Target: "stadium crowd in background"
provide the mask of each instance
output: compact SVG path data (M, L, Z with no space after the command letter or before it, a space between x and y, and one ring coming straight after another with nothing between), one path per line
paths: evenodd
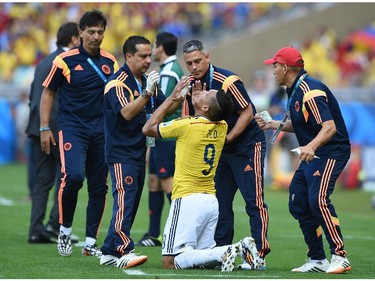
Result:
M113 28L108 30L102 47L119 58L122 56L121 49L124 38L136 33L142 34L148 38L154 38L159 30L171 32L183 40L190 36L199 36L215 30L225 30L245 27L251 22L264 15L273 11L281 10L294 4L248 3L143 3L35 3L0 3L0 76L6 81L11 81L17 73L30 66L34 66L46 55L50 52L51 45L44 42L51 42L60 22L71 21L78 21L83 11L98 7L104 14L111 15L108 19L109 23L113 22ZM45 16L40 17L41 13Z
M141 34L152 39L161 30L170 32L176 35L180 40L185 41L193 37L198 38L202 36L217 36L218 32L232 32L245 28L258 21L262 21L288 11L301 3L188 3L63 3L33 3L0 3L0 80L7 82L31 82L26 80L27 74L33 73L33 69L41 59L53 50L53 38L61 22L72 21L78 21L82 11L94 8L98 8L106 14L111 15L108 20L117 24L108 30L102 47L120 58L123 38L135 33ZM346 87L360 84L364 86L373 85L375 80L375 51L364 45L358 45L347 42L338 42L335 32L323 26L318 26L315 36L310 37L300 44L300 49L305 58L306 62L313 61L319 66L311 73L317 77L324 73L327 83L332 87Z

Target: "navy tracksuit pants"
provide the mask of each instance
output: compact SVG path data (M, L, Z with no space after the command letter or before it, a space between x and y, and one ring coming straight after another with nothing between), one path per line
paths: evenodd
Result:
M78 196L78 191L82 188L85 177L87 178L88 198L88 202L86 212L86 237L97 238L98 233L101 220L104 212L108 187L107 183L108 169L104 159L104 133L86 133L74 131L59 131L59 139L61 163L62 179L59 191L59 222L65 227L72 227Z
M111 222L103 245L101 249L104 255L111 255L120 257L130 252L134 249L134 242L130 237L130 233L138 208L140 201L144 183L145 175L145 163L139 165L119 163L112 164L108 164L112 182L113 205Z
M345 256L344 244L339 222L335 209L329 197L332 193L337 179L347 163L347 160L321 159L315 159L308 163L302 161L290 184L289 195L289 210L293 217L298 221L308 248L307 256L314 260L320 260L326 258L323 247L322 232L323 230L329 244L331 254Z
M215 234L215 240L218 246L220 246L232 244L234 235L234 224L233 201L238 188L244 199L246 212L249 217L249 221L252 236L255 240L259 254L263 257L270 252L270 246L267 237L269 217L267 207L264 201L264 174L265 142L259 142L254 145L249 147L244 147L241 151L234 153L229 152L227 153L223 152L219 161L215 177L215 186L217 191L216 195L219 203L219 217L217 227Z

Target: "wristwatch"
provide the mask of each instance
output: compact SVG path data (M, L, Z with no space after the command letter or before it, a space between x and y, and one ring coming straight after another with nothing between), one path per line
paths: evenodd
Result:
M147 98L147 99L151 97L153 95L151 94L145 89L144 88L141 94L141 95L143 98Z

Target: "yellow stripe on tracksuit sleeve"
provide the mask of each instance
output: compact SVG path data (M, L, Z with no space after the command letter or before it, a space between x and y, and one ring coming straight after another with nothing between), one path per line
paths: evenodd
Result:
M68 66L64 60L59 56L58 56L54 59L53 64L54 64L59 68L62 70L63 74L66 78L69 84L70 82L70 70Z
M120 86L126 88L129 93L130 97L130 101L132 101L134 100L134 96L131 90L126 84L119 80L110 80L106 85L104 92L104 94L108 93L109 90L114 87Z
M327 100L327 96L325 92L320 90L313 90L304 94L303 101L302 111L306 122L307 122L309 115L309 114L305 106L305 103L316 97L321 96L325 97Z
M227 92L228 88L235 82L239 80L240 82L241 80L238 76L234 75L231 75L227 77L224 81L222 85L222 89L226 92Z

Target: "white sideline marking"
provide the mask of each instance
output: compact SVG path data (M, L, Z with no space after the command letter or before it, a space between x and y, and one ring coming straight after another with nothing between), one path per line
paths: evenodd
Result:
M202 276L201 274L197 275L198 274L185 274L181 272L179 273L171 273L151 274L147 273L141 270L133 270L125 269L122 271L128 275L143 276L157 276L164 277L162 276L169 277L178 277L182 278L187 277L195 277ZM218 274L212 275L206 274L208 275L202 275L205 276L215 278L221 278L219 277L226 278L235 277L236 279L241 278L249 278L249 275L238 275L222 274ZM273 276L265 275L263 276L251 276L252 279L258 278L262 279L267 278L279 278L282 276Z
M147 274L141 270L123 270L126 274L131 275L149 275Z
M0 205L7 206L13 206L14 204L15 203L11 200L4 197L0 196Z
M344 235L344 239L351 239L355 240L353 239L360 240L367 240L371 241L375 240L375 237L371 236L363 236L361 237L349 235Z

